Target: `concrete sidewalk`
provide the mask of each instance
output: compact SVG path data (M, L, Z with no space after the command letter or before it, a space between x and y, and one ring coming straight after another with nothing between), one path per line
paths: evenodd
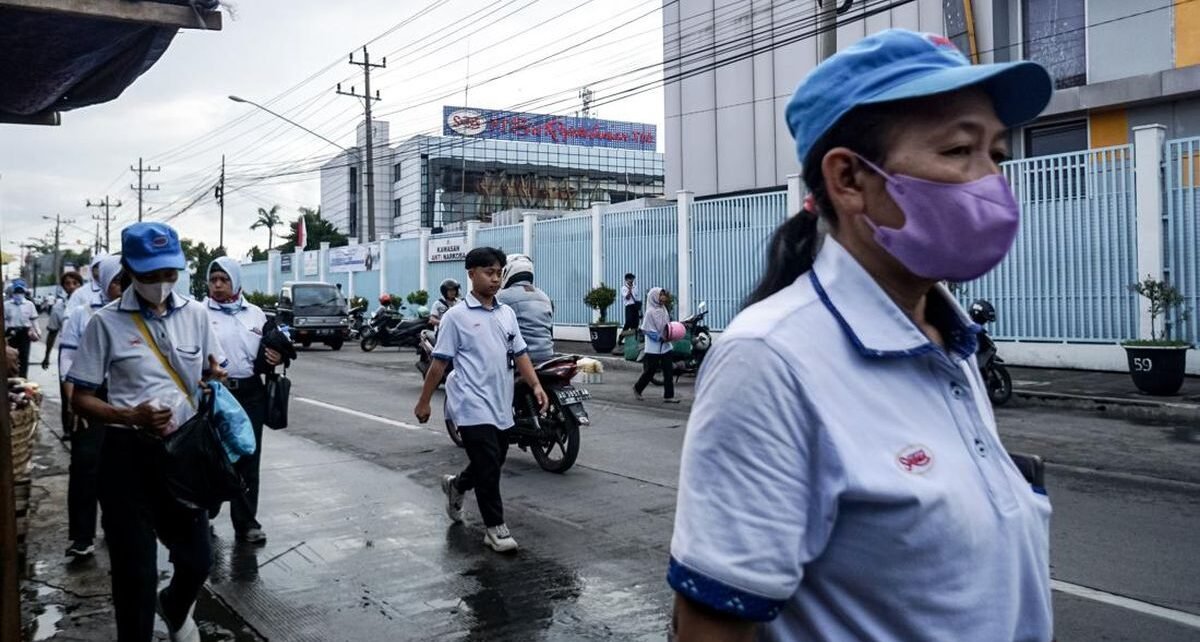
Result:
M1012 377L1016 403L1044 404L1073 409L1095 410L1133 419L1154 419L1200 423L1200 377L1189 376L1179 394L1167 397L1148 396L1137 390L1128 373L1105 372L1007 366ZM641 364L610 354L596 354L589 344L580 342L555 341L557 350L598 359L608 370L627 371L641 370Z

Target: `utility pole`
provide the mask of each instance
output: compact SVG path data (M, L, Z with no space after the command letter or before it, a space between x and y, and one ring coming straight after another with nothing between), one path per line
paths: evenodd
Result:
M356 62L352 53L349 58L349 63L363 68L365 90L363 94L357 94L353 85L349 92L342 91L340 82L337 86L337 94L363 99L367 140L366 147L366 174L365 178L367 195L367 242L373 242L376 238L375 202L374 181L374 164L373 149L375 144L372 114L372 103L381 100L378 90L372 95L370 85L370 73L373 68L386 68L386 56L377 64L371 64L367 47L364 45L362 49L363 58L362 62ZM360 225L360 238L362 233Z
M218 184L214 189L214 195L219 205L220 216L219 239L219 243L218 247L224 247L224 202L225 180L225 154L222 155L220 178Z
M137 172L138 178L138 183L136 187L131 184L131 189L135 190L138 195L138 220L140 223L143 219L143 193L146 191L159 191L159 185L147 186L143 186L143 175L147 172L157 172L161 171L161 167L149 168L151 167L143 167L143 160L140 156L137 168L130 167L131 171Z
M585 86L579 93L582 105L582 110L581 114L583 118L592 118L591 106L594 99L594 94L590 87Z
M118 199L115 203L110 201L110 197L106 195L103 201L92 203L89 198L86 202L86 206L103 208L104 212L103 216L94 216L93 218L98 221L103 220L105 232L105 237L104 249L106 252L110 251L110 224L112 219L110 209L122 206L122 202ZM97 229L97 238L99 238L99 229Z
M56 214L55 217L43 216L42 218L46 220L52 220L55 222L54 233L54 245L55 249L54 260L54 266L55 278L59 278L63 271L61 261L61 225L72 225L75 221L71 219L63 220L60 214Z
M837 52L837 17L840 11L837 4L842 0L816 0L818 16L817 55L817 63L823 61Z

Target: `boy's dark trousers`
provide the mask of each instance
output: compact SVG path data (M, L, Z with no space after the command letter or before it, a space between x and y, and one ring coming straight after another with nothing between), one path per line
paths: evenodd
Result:
M475 491L477 501L485 526L494 527L505 523L499 485L502 466L505 462L508 448L507 437L495 426L487 425L460 426L459 431L470 461L468 465L455 479L455 485L460 492Z

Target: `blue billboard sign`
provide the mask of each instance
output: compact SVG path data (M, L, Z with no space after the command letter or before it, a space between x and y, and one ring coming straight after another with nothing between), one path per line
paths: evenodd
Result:
M656 150L656 126L651 124L493 110L444 106L443 135L545 143L626 149L652 152Z

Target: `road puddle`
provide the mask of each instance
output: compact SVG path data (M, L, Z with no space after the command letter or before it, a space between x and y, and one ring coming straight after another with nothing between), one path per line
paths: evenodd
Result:
M47 604L43 612L37 616L33 624L30 640L33 642L42 642L56 635L61 631L58 625L63 617L63 608L55 604Z

